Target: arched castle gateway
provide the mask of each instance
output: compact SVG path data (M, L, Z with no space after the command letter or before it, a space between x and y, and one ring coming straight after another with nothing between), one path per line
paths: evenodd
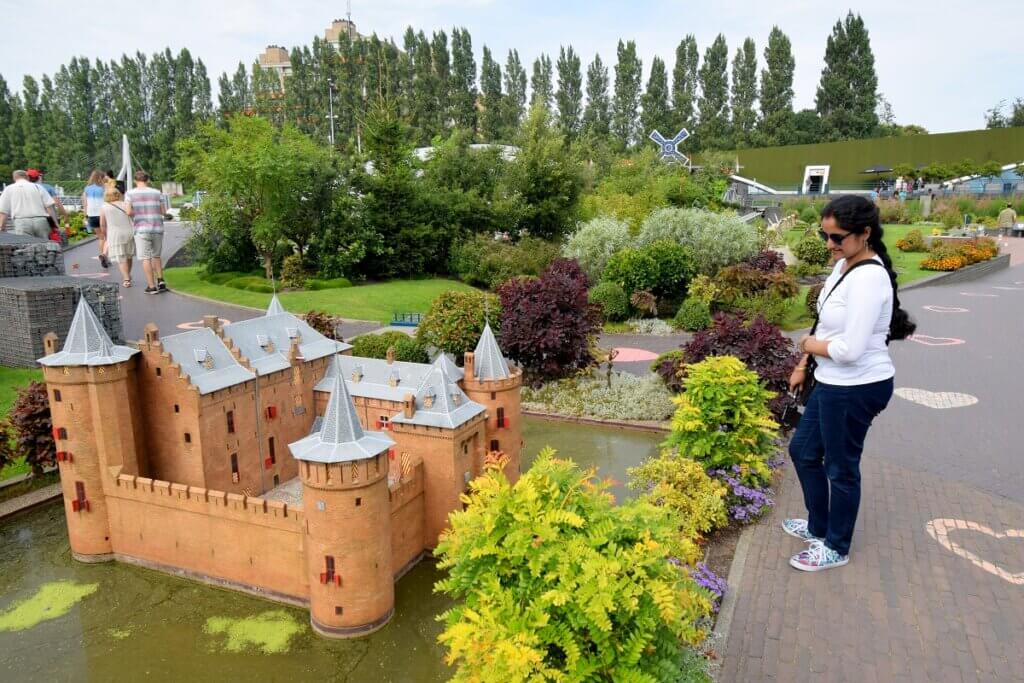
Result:
M283 309L275 296L265 316L222 326L210 315L203 328L164 337L150 324L138 349L113 344L84 299L80 301L65 344L59 351L55 334L46 335L47 356L40 359L48 389L71 548L76 560L93 562L117 559L310 608L312 628L332 638L362 635L385 625L394 610L394 582L433 548L470 480L482 472L488 451L499 450L508 458L507 474L518 478L522 444L519 401L521 370L508 366L488 325L462 370L443 353L432 365L353 357L350 345L328 339Z

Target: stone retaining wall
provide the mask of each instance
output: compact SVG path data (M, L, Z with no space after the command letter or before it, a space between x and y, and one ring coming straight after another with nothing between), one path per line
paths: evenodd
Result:
M978 263L953 271L939 273L934 276L914 282L900 287L901 291L935 285L943 285L976 280L994 272L1008 268L1010 264L1010 254L1004 253L990 260Z

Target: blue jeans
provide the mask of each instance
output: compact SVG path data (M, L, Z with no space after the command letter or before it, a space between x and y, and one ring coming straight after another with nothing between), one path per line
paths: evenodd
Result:
M861 490L860 462L865 436L873 420L887 405L893 393L893 380L889 379L865 385L841 386L819 383L812 392L789 446L790 455L800 481L808 514L808 531L814 536L825 539L825 545L842 555L848 555L859 507Z

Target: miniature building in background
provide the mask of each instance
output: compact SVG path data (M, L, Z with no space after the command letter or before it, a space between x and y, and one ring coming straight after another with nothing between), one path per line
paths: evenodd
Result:
M45 337L46 356L41 359L48 391L72 553L78 561L125 561L309 608L313 629L326 636L347 638L383 627L394 611L394 582L434 547L471 479L481 474L492 451L503 451L509 477L518 478L522 445L519 406L520 371L507 364L488 325L463 370L443 354L431 364L410 363L350 356L352 346L325 337L283 308L275 295L265 316L221 326L215 316L206 316L203 328L162 337L154 325L147 326L138 349L115 345L85 299L81 298L63 349L53 333Z

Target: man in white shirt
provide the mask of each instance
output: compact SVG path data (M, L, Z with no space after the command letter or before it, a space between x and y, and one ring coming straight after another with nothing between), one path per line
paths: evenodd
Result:
M43 193L33 184L29 182L26 171L18 170L11 174L14 182L5 188L0 197L0 230L4 230L9 218L13 226L13 233L47 239L49 236L49 225L48 214L55 201L47 193Z

